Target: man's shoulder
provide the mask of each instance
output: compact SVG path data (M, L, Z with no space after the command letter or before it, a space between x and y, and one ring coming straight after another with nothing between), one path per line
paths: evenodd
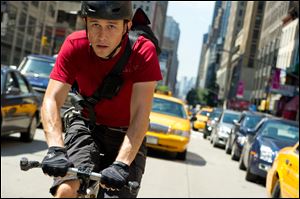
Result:
M76 31L72 33L69 35L68 34L68 39L72 41L87 41L87 37L86 32L85 30L79 30L77 31Z
M151 40L146 37L142 35L140 35L137 39L133 46L133 50L136 51L155 51L155 46Z

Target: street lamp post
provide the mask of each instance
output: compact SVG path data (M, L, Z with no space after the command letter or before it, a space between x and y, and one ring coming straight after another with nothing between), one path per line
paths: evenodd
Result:
M229 96L229 92L231 79L231 60L233 55L236 54L239 56L241 56L241 54L238 54L239 48L240 47L239 45L234 48L234 49L230 51L231 50L220 49L219 51L225 52L229 53L229 63L227 67L225 79L225 83L224 96L223 108L226 109L227 107L227 101Z

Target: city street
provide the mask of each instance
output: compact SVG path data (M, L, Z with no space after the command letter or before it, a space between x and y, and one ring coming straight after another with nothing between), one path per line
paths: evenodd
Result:
M224 150L220 148L213 148L209 143L209 141L202 138L202 133L197 132L193 132L191 136L191 141L188 150L187 161L182 161L176 160L174 154L164 153L159 153L155 151L149 151L146 168L139 195L140 198L145 197L166 198L165 197L229 197L234 198L241 197L256 198L267 197L266 189L263 182L257 183L253 183L245 181L245 172L238 169L238 162L232 161L228 155L226 155ZM30 197L34 198L47 197L51 197L48 191L48 189L52 182L51 178L44 175L41 169L33 169L26 172L19 170L19 161L21 157L27 157L31 160L36 160L41 161L46 153L47 146L44 140L44 136L42 130L38 128L35 139L32 143L23 143L19 141L17 135L1 139L1 198L12 197Z

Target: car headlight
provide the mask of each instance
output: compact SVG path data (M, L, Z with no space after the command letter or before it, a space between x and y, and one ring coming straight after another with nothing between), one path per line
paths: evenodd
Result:
M174 128L171 132L175 135L177 135L189 138L190 136L190 131L186 131L175 129Z
M275 153L269 146L263 145L260 148L260 157L259 157L260 159L270 163L274 162L273 161L273 159L277 154L276 150Z
M244 136L238 136L237 141L239 144L243 146L246 140L246 137Z

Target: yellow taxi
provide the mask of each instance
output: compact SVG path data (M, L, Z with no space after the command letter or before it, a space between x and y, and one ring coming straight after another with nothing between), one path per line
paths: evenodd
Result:
M175 152L177 153L177 159L186 160L187 148L190 138L190 123L184 101L169 95L155 93L152 106L152 110L150 114L150 123L149 128L146 134L146 143L147 147L164 151Z
M197 130L196 131L200 130L204 130L206 125L206 123L208 119L209 115L213 110L213 108L208 107L204 107L200 109L200 110L196 116L197 119L193 122L193 130Z
M299 198L299 142L293 146L284 148L280 150L273 163L272 168L268 171L266 183L267 192L270 197L281 198L281 197L286 198Z

